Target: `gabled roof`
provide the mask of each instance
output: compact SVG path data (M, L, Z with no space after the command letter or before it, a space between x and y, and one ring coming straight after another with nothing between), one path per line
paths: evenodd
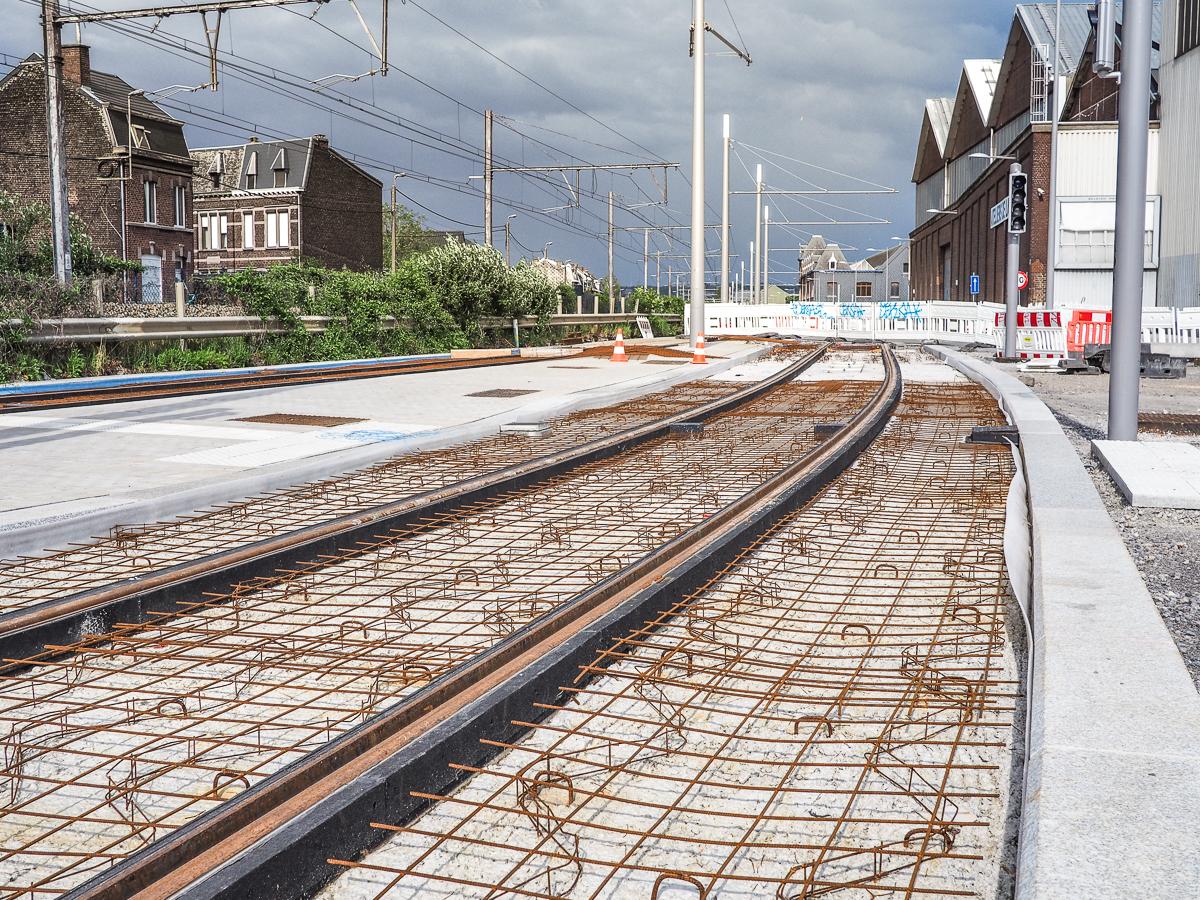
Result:
M197 196L232 191L303 191L307 186L311 159L316 145L319 141L334 158L361 176L377 183L379 180L329 146L323 136L303 138L260 141L256 140L228 147L198 148L191 153L197 172L196 192ZM224 173L219 187L212 187L211 178L204 180L219 156ZM283 184L277 188L275 180L276 172L283 172ZM255 175L255 187L250 189L248 178Z
M999 128L1005 125L1004 110L1010 107L1002 101L1009 90L1020 90L1027 94L1030 72L1027 65L1018 65L1018 60L1024 57L1018 51L1022 40L1032 47L1046 46L1052 53L1055 41L1056 3L1035 3L1018 5L1011 27L1001 69L997 78L996 96L989 119L990 128ZM1061 21L1062 33L1059 43L1059 70L1069 76L1078 69L1091 31L1089 16L1090 2L1068 2L1063 4ZM1027 110L1029 97L1023 96L1022 104Z
M926 101L912 182L919 184L943 166L954 102L951 98L935 98Z
M964 62L946 144L946 156L957 157L961 151L978 143L978 135L987 130L990 112L995 94L996 80L1001 67L1001 60L965 60Z
M1067 84L1065 107L1069 109L1072 105L1076 93L1092 76L1091 67L1095 52L1096 33L1094 28L1095 14L1093 10L1089 10L1089 33L1081 51L1081 64L1077 66ZM1159 72L1162 60L1161 46L1164 24L1162 0L1154 0L1152 18L1152 49L1151 56L1152 78L1152 91L1157 98L1159 85ZM1123 25L1123 3L1117 2L1117 43L1120 47Z

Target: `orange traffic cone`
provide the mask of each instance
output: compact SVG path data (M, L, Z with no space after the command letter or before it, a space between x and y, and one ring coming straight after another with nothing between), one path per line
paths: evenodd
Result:
M622 331L618 330L615 343L613 349L613 353L610 361L617 363L629 362L629 358L626 354Z
M696 345L693 352L693 357L691 362L694 364L707 364L707 360L705 356L705 341L703 333L697 335Z

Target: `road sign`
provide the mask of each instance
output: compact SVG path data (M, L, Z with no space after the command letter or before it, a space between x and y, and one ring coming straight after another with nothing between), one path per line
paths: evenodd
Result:
M975 297L981 293L981 277L977 274L972 274L970 277L970 294Z
M991 228L994 229L1008 222L1011 202L1010 197L1006 197L991 209Z
M1029 282L1029 278L1027 273L1023 271L1019 271L1018 274L1017 285L1019 290L1024 291L1028 286Z

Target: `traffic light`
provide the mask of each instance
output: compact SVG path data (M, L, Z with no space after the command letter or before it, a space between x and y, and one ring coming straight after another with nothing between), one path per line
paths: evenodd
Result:
M1012 173L1009 178L1009 199L1010 203L1009 216L1009 232L1015 234L1023 234L1027 232L1028 212L1028 175L1024 173Z

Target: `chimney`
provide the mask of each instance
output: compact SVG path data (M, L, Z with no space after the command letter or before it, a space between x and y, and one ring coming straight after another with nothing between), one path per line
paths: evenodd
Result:
M87 44L62 45L63 73L66 81L83 86L88 84L90 80L90 49Z
M329 140L327 136L323 134L314 134L311 139L314 146L329 148Z

